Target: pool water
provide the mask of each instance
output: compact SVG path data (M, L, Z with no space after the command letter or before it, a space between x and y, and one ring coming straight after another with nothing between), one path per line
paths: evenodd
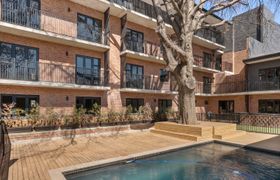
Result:
M203 180L207 179L212 180L253 180L257 179L270 180L280 180L280 156L272 155L255 151L247 150L230 146L213 143L204 145L192 147L174 152L164 154L145 159L137 160L133 162L129 163L105 167L105 168L96 169L66 176L67 180L197 180Z

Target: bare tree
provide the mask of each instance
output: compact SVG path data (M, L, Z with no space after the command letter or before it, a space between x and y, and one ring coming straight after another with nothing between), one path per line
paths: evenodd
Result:
M171 73L177 82L179 95L179 114L181 123L186 124L196 124L197 122L195 106L195 91L196 81L193 72L193 64L194 60L193 55L193 45L192 43L193 37L196 31L202 28L210 28L224 25L226 21L224 20L214 24L207 24L205 20L209 16L211 16L215 13L225 12L227 10L234 10L229 12L235 12L235 8L243 6L249 6L249 1L252 2L252 0L179 0L152 0L153 6L157 16L157 22L158 26L156 30L160 38L163 48L163 56L167 64L167 68ZM172 35L168 34L164 20L164 18L168 18L174 32ZM163 10L167 12L167 17L163 17ZM261 3L261 0L257 0L256 3ZM205 10L206 6L208 10Z

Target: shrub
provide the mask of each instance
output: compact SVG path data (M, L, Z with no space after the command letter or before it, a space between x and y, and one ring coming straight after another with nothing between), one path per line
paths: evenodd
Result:
M2 110L1 115L2 116L7 119L10 119L12 117L13 113L13 108L14 108L16 104L14 102L10 104L5 104L1 105L3 106Z
M92 107L88 112L89 113L95 116L100 116L101 114L101 106L96 103L94 103Z
M37 104L31 108L29 113L28 116L29 123L33 126L35 126L40 120L40 113L39 109L40 109L38 104ZM21 114L17 114L19 113L23 113L20 111L19 112L15 114L19 115Z

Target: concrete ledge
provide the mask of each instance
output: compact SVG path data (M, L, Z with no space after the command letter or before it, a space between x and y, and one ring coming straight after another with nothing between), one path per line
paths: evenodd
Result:
M45 82L39 81L26 81L16 80L4 79L0 79L0 85L5 85L18 86L37 87L53 88L66 89L78 89L91 90L104 91L108 91L112 88L109 87L101 86L95 86L81 85L66 83Z
M120 92L129 92L138 93L153 94L167 94L176 95L179 93L176 91L160 90L155 90L139 89L127 88L124 88L120 89Z

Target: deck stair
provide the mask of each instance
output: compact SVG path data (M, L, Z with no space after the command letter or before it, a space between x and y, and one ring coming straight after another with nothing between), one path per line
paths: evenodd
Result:
M247 133L244 131L240 131L236 130L236 124L227 123L205 122L201 122L200 121L198 125L185 125L169 122L160 122L155 124L154 128L152 128L150 132L159 134L184 139L194 141L198 141L212 139L217 139L222 140L226 139L233 138L245 135Z
M216 125L213 127L213 138L215 139L219 139L221 140L233 138L245 135L246 133L247 132L243 131L236 130L236 124L225 123L221 123Z
M184 125L168 122L159 122L161 123L156 123L153 129L151 129L151 132L159 134L164 135L170 136L193 141L199 141L209 139L213 138L212 137L212 127L203 127L196 125Z

